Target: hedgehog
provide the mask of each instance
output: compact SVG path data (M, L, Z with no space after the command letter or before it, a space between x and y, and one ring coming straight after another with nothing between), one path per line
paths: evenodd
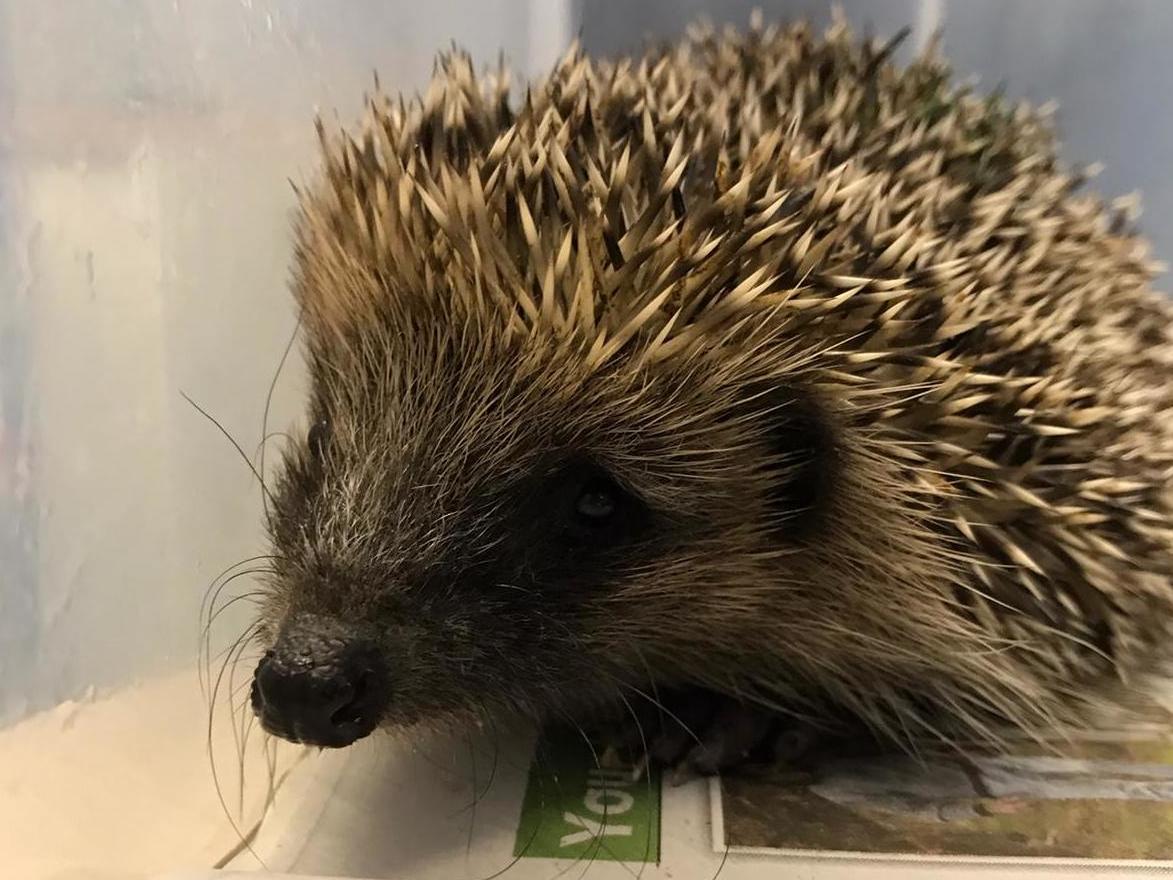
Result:
M1164 717L1159 697L1173 594L1171 307L1151 286L1159 271L1128 207L1085 193L1088 173L1062 165L1051 113L959 85L933 45L903 67L894 61L895 40L861 39L840 19L820 36L807 25L756 21L746 29L695 26L682 39L613 60L593 60L573 46L546 77L515 98L505 67L480 72L458 47L440 56L429 88L411 100L373 89L358 128L319 126L322 172L298 191L293 282L310 381L308 431L289 442L269 506L272 562L255 631L265 650L253 676L251 703L267 732L303 744L341 748L377 730L419 731L518 716L540 722L593 717L611 707L639 723L651 706L664 723L639 730L646 757L711 773L734 767L780 744L858 731L893 747L993 748L1129 719Z

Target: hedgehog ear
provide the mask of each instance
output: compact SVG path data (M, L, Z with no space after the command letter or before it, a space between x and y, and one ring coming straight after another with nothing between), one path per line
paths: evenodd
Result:
M764 428L763 437L767 450L766 476L768 481L766 499L771 512L788 537L798 537L806 533L818 520L831 492L836 460L834 438L825 413L810 395L792 388L756 386L749 395L755 422Z

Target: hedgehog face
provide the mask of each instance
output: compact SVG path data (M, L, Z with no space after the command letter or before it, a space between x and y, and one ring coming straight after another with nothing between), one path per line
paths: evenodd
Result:
M943 735L942 717L986 741L996 718L1041 735L1072 714L1080 687L1119 665L1125 671L1168 638L1160 610L1168 605L1167 401L1168 347L1136 344L1136 327L1169 325L1167 310L1146 288L1152 272L1134 236L1073 191L1081 182L1060 167L1047 120L952 87L946 67L928 57L901 71L889 61L895 42L860 44L839 24L820 42L800 25L737 35L707 31L633 59L594 63L574 49L518 102L504 73L478 78L467 54L445 55L419 100L370 97L361 128L335 134L321 126L323 173L300 193L293 280L313 378L309 431L291 444L270 517L275 562L259 632L271 650L256 670L253 703L268 730L304 742L343 746L379 726L456 720L503 708L546 717L655 685L687 684L820 717L840 708L896 740Z
M797 406L740 386L727 387L699 361L651 371L620 359L608 370L584 370L581 353L548 340L496 341L417 326L412 337L375 357L370 346L314 368L317 383L312 428L290 453L276 496L272 528L278 563L265 619L270 651L257 671L253 703L270 732L318 745L344 745L380 724L394 726L506 710L541 715L605 701L627 685L646 687L653 666L660 681L682 668L671 655L697 650L721 621L710 606L776 559L782 508L797 512L803 501L778 489L799 486L796 442L810 435ZM791 426L787 481L768 469L777 462L777 423ZM776 408L778 419L749 418L754 407Z

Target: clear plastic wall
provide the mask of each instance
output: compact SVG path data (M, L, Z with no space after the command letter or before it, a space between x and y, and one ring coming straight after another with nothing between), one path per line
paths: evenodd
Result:
M352 117L376 69L387 88L412 90L424 84L435 52L454 40L488 63L503 49L522 76L541 71L578 32L589 50L608 52L632 46L644 35L669 36L698 14L744 23L755 5L771 16L802 15L826 22L827 3L675 0L439 0L429 3L299 0L0 0L0 865L6 876L48 876L83 863L118 876L181 864L212 864L234 843L208 772L208 740L222 749L232 778L237 760L233 727L210 729L199 685L200 609L207 589L222 569L262 552L260 488L233 446L180 394L187 393L253 456L262 438L261 414L294 321L287 289L289 183L313 170L313 112ZM1069 159L1106 161L1100 187L1111 196L1144 191L1143 223L1160 257L1173 252L1173 122L1167 106L1173 77L1173 5L1157 0L1107 3L1096 0L863 0L843 4L853 21L888 33L910 23L914 50L940 25L958 71L1038 101L1057 99ZM300 417L301 365L294 356L276 383L268 429L282 431ZM213 661L248 619L244 602L217 620ZM245 823L249 796L223 780L232 814Z
M228 0L82 0L66 3L0 1L0 873L25 877L79 862L122 871L210 861L236 839L219 806L206 755L207 715L197 676L201 601L218 572L263 551L259 486L228 441L180 395L188 394L252 455L259 445L266 395L295 322L288 290L290 183L314 170L314 111L353 118L376 70L386 87L411 91L427 83L435 52L455 40L488 65L503 51L521 77L546 66L570 39L568 10L560 1L454 0L427 3ZM300 416L301 364L292 356L277 384L269 424L282 431ZM239 602L217 621L212 644L213 685L221 652L244 627L248 608ZM238 775L234 738L226 728L218 745L226 790ZM247 589L242 577L221 598Z

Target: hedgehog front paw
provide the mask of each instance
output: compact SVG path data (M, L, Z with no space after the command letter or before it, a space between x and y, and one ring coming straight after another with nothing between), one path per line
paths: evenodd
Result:
M706 690L690 689L653 698L649 696L625 701L626 716L604 735L605 755L613 759L633 758L636 765L655 764L668 771L675 785L695 775L708 776L734 771L747 772L756 767L796 764L820 740L821 731L762 706Z

